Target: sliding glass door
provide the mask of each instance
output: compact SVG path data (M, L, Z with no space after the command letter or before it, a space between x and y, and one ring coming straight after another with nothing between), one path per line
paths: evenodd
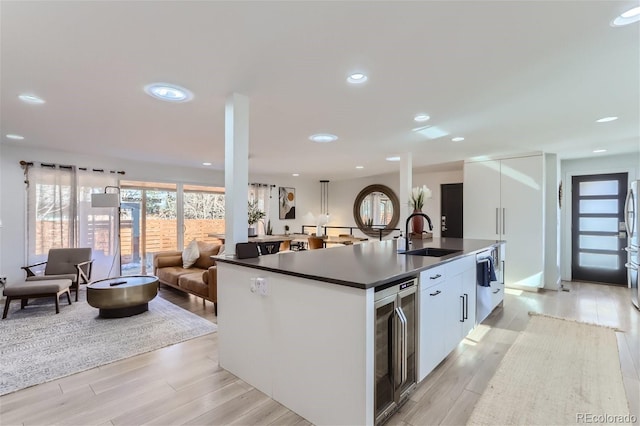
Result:
M170 184L140 182L121 182L121 222L120 227L122 275L153 274L153 254L159 251L178 250L177 227L176 184Z
M215 187L147 182L121 181L121 251L122 275L153 274L153 255L160 251L181 250L190 240L221 243L213 234L224 234L224 188Z

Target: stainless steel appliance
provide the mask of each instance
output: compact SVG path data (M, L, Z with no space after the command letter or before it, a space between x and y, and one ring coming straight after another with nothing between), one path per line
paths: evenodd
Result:
M411 278L376 288L375 297L375 417L376 426L382 424L407 400L409 395L416 385L416 360L415 356L416 340L416 302L417 278Z
M480 252L476 255L476 264L484 264L491 260L494 268L496 279L489 282L489 286L485 286L478 280L476 291L476 323L478 324L482 322L504 298L504 260L502 245Z
M640 290L638 284L638 269L640 262L639 243L639 239L638 235L640 226L640 198L638 190L640 185L640 181L632 181L625 202L625 226L627 234L627 245L625 249L627 252L627 263L625 264L627 271L628 286L630 290L631 300L635 307L640 309Z

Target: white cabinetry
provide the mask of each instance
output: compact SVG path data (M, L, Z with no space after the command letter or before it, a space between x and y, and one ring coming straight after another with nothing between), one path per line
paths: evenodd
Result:
M506 250L505 281L507 285L538 287L543 287L544 252L544 155L540 155L484 161L466 162L464 168L464 238L506 240Z
M459 343L475 325L476 288L475 267L475 256L467 256L461 259L421 272L420 276L418 340L419 344L418 382L425 378Z

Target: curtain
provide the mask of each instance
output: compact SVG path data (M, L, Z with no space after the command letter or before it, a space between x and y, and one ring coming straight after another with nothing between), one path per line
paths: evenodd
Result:
M265 212L265 218L258 222L256 231L258 235L262 235L266 234L266 225L270 218L270 200L272 196L272 190L275 185L252 183L249 185L248 198L249 201L258 201L258 208L264 212Z
M74 166L66 166L38 163L24 163L27 186L27 265L39 263L47 260L48 252L50 248L92 247L94 262L91 279L95 280L119 275L118 224L118 208L91 208L91 193L103 193L105 186L117 186L117 178L107 174L83 170L79 170Z
M119 224L119 208L111 207L99 208L91 206L91 193L104 193L106 186L117 186L118 182L115 176L83 170L79 170L77 174L77 189L78 247L91 247L94 261L93 265L92 280L101 279L120 275ZM116 188L109 188L109 192L116 192Z

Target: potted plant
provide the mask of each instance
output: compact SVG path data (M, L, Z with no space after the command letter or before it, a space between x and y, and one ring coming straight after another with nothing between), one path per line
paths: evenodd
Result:
M410 204L413 208L413 213L421 212L424 205L425 200L432 197L432 192L425 184L421 187L413 187L411 195ZM413 235L421 236L424 230L423 217L417 216L412 218L412 223Z
M264 212L258 208L258 200L248 201L248 236L253 237L257 235L255 225L259 220L265 217L265 212Z
M270 218L267 222L266 229L265 233L267 234L265 235L271 235L273 234L273 230L271 225Z

